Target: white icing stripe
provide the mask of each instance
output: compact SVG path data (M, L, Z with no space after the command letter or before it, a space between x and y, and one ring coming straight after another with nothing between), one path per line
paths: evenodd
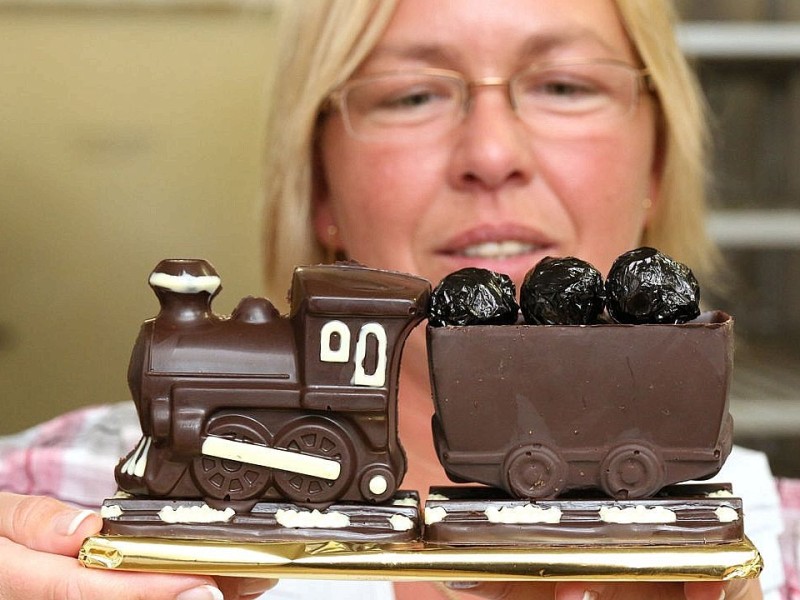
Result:
M447 515L447 512L445 508L440 506L433 506L435 507L426 508L424 512L424 519L426 525L431 525L443 521Z
M316 509L309 511L300 511L280 509L276 511L275 516L277 523L288 528L343 528L349 526L350 520L348 516L342 513L336 511L328 512L322 512Z
M559 523L562 516L562 512L558 507L554 506L546 508L530 504L525 505L496 507L490 506L484 511L490 523L513 524Z
M148 454L151 445L152 439L149 435L146 439L143 449L135 464L133 475L139 477L143 477L146 469Z
M188 294L202 292L214 293L221 286L221 277L208 275L202 276L195 276L185 273L178 275L172 275L160 272L153 272L149 279L149 283L154 286L170 290L177 293L183 293Z
M601 507L599 512L601 520L608 523L630 524L639 523L667 523L676 522L677 517L674 511L661 507L652 507L650 508L640 505L633 507L622 508L617 506L610 507L606 506Z
M123 512L122 508L118 505L108 505L106 506L102 506L100 510L100 516L104 519L118 518L118 517L122 516Z
M414 527L414 523L411 519L404 515L396 514L389 518L390 524L395 531L409 531Z
M716 509L715 513L719 521L723 523L732 522L739 520L738 512L734 508L723 506Z
M134 452L132 452L130 456L122 467L122 473L129 475L134 475L135 467L141 456L144 447L147 441L147 436L143 436L138 443Z
M203 455L230 460L312 476L328 480L335 480L340 476L341 466L337 461L290 451L251 444L212 436L208 436L203 443L201 451Z
M211 508L207 505L200 506L179 506L175 508L168 506L163 507L158 514L159 518L164 522L171 523L204 523L227 522L231 520L235 515L235 511L229 507L223 511Z

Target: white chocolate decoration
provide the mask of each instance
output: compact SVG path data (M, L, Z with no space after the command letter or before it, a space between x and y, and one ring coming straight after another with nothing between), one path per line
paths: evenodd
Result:
M341 321L337 320L333 320L324 324L320 332L320 360L323 362L346 363L349 359L350 337L350 331L347 325ZM339 347L335 350L331 348L334 333L339 335Z
M169 523L206 523L227 522L231 520L236 513L231 507L227 508L223 511L211 508L207 505L200 506L180 506L174 509L170 506L166 506L157 514L162 521Z
M152 440L150 436L143 436L140 440L135 450L130 456L121 469L122 473L138 477L142 477L144 475L147 463L147 459Z
M738 512L734 509L730 507L723 506L716 509L715 513L719 521L723 523L733 522L738 520L739 518Z
M516 524L555 523L559 523L563 512L557 507L545 508L530 504L512 506L498 507L488 506L485 511L487 518L491 523Z
M220 287L221 283L220 277L211 275L199 276L195 276L185 273L178 275L172 275L160 272L153 272L149 279L149 283L153 286L169 290L173 292L187 294L202 292L213 293Z
M123 512L122 508L118 505L109 505L105 506L102 506L100 510L100 516L105 519L117 518L121 516Z
M292 472L328 480L335 480L340 476L341 466L337 461L286 450L257 445L213 436L208 436L204 441L200 451L203 455Z
M275 514L276 521L283 527L292 528L344 528L350 525L350 520L348 516L342 513L334 511L328 513L324 513L316 509L309 511L300 511L279 509Z
M405 515L396 514L389 518L389 521L394 531L407 531L411 530L414 526L413 521Z
M387 491L388 487L388 483L385 477L381 475L376 475L370 479L369 484L369 490L372 494L376 495L380 495Z
M733 497L733 493L727 490L722 489L710 493L706 496L709 498L728 498Z
M387 362L387 333L381 324L373 322L364 324L361 328L356 346L355 369L352 380L352 384L374 387L381 387L385 385ZM373 336L377 343L377 364L373 373L368 374L365 369L368 336Z
M403 506L414 507L418 506L418 502L416 498L411 496L403 498L397 498L393 500L392 505L399 506Z
M601 520L608 523L628 524L647 523L670 523L675 522L677 518L674 511L661 507L653 507L649 508L642 505L638 505L634 507L623 508L615 506L610 507L604 506L599 511Z
M432 493L428 495L428 500L439 501L446 501L450 499L446 496L442 494L436 493Z
M425 524L428 525L434 524L443 521L446 516L447 516L447 512L445 508L440 506L435 507L425 508L424 514Z

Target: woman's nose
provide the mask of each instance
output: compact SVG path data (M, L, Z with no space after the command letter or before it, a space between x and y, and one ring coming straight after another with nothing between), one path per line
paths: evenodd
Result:
M534 160L531 134L528 126L519 119L509 101L506 93L501 88L483 88L474 90L472 99L463 120L455 131L451 161L451 175L453 185L460 189L478 188L492 190L510 184L520 184L528 181L534 173Z

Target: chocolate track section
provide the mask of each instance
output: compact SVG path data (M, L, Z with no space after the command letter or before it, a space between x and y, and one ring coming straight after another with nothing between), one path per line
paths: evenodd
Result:
M504 497L502 492L488 488L465 488L451 487L431 488L432 497L426 501L425 513L443 515L442 519L432 523L426 521L424 537L426 544L452 546L524 546L529 543L556 546L590 545L595 546L692 545L723 544L741 541L744 537L742 503L740 498L729 496L731 486L705 484L674 486L663 490L657 497L637 500L616 500L608 498L564 498L534 502ZM620 523L608 522L601 517L602 509L637 510L646 515L655 511L674 516L674 521ZM512 518L510 522L491 522L487 514L487 507L512 513L532 506L541 509L540 522L523 522ZM560 511L558 522L543 522L548 511ZM726 521L716 512L720 509L735 519ZM724 492L719 497L715 492Z
M143 498L112 498L104 501L103 508L105 515L111 510L120 512L119 516L105 517L102 534L112 536L135 536L192 540L224 540L238 542L289 542L334 541L355 543L406 544L417 542L421 535L419 499L415 492L398 492L393 501L379 505L355 504L334 504L319 513L325 516L346 517L350 524L343 527L316 526L312 527L294 527L282 525L277 517L278 511L294 511L298 513L311 513L315 510L285 502L259 502L248 512L235 512L229 520L222 522L167 522L160 517L160 512L166 508L174 510L206 507L202 500L162 500ZM392 525L392 519L398 520L409 529L399 530Z

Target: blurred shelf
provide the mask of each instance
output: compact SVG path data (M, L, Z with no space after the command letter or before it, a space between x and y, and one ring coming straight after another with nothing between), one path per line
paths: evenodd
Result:
M752 23L711 21L682 23L678 29L679 42L685 53L693 58L707 59L758 60L800 60L800 22Z
M800 249L800 210L786 209L764 210L739 209L715 211L710 215L708 222L709 231L713 239L724 248L769 248Z
M794 437L800 440L800 349L787 342L780 344L773 341L754 341L746 339L737 339L735 363L730 395L731 411L734 417L736 435L747 437Z

